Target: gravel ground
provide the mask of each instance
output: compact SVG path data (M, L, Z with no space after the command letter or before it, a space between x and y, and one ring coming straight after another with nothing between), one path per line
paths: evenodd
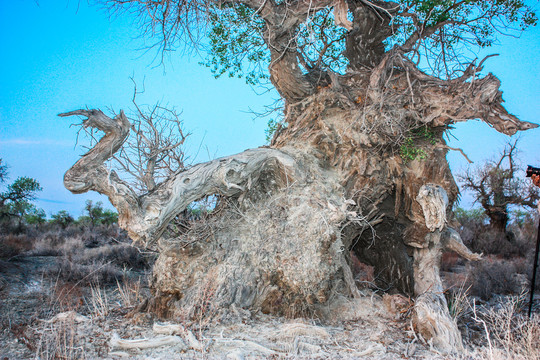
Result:
M0 359L267 359L428 359L443 358L420 341L410 329L410 320L391 307L386 306L381 297L368 291L359 299L336 299L333 306L324 310L332 321L323 323L316 319L287 319L234 308L209 320L185 322L160 322L149 314L132 312L134 306L127 306L116 286L105 288L69 288L43 275L57 260L53 257L28 257L2 264L3 287L0 291L0 312L2 327L0 335Z

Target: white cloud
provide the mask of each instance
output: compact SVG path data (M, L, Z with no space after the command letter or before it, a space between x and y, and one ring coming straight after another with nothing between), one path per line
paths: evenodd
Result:
M36 145L59 146L72 146L75 144L71 141L60 141L51 139L47 139L33 140L21 138L14 138L16 139L0 140L0 145L11 146L31 146Z

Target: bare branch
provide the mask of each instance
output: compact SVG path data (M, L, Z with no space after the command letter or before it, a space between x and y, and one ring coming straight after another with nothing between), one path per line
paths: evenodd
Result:
M515 175L516 164L515 157L517 150L517 140L507 144L500 156L495 160L489 161L482 166L474 169L468 169L465 174L458 175L458 177L463 184L463 188L472 191L475 198L482 206L490 220L491 225L499 231L505 231L509 218L508 205L527 206L535 209L536 203L540 198L537 188L525 181L517 178ZM503 165L506 161L507 165Z
M119 170L129 175L133 180L132 184L139 194L154 190L157 185L173 174L185 168L185 156L182 146L190 133L184 133L179 115L175 110L166 108L159 104L142 108L137 102L137 95L141 93L134 82L134 91L132 102L136 110L134 115L129 118L131 122L131 134L120 151L113 156L114 166Z
M108 171L104 164L120 147L126 139L131 125L122 111L115 119L109 118L99 110L78 110L59 115L63 117L76 115L85 116L84 125L94 127L105 132L100 141L71 168L66 173L64 182L67 189L75 193L81 193L93 190L106 195L118 211L120 227L127 230L130 237L136 242L148 247L157 241L171 220L192 202L213 194L232 196L249 190L258 180L261 175L271 173L275 176L274 182L278 187L304 175L299 173L294 159L280 150L260 148L246 151L237 155L222 158L196 165L186 170L177 172L159 185L151 192L138 196L125 181L121 180L114 171Z

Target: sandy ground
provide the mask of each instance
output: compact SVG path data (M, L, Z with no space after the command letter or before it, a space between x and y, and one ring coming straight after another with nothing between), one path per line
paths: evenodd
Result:
M53 257L33 257L2 264L3 287L0 291L0 312L2 327L0 335L0 359L250 359L434 359L443 357L434 352L411 331L409 318L385 305L381 297L367 290L361 298L353 300L342 298L335 301L333 307L327 309L333 321L324 323L316 319L287 319L233 308L228 312L209 320L185 322L160 322L147 313L129 313L133 308L122 303L118 289L113 286L103 289L101 295L91 294L88 289L58 290L58 283L42 274L55 263Z

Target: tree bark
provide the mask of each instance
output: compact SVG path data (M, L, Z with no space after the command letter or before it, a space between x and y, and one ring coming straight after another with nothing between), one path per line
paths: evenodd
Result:
M390 18L387 13L371 8L360 1L351 1L353 16L352 29L347 34L345 55L349 61L349 69L353 71L360 71L367 68L370 69L375 67L379 64L385 53L385 47L383 41L392 34L392 28L389 26ZM378 2L382 10L391 4Z
M66 187L76 193L93 190L107 195L119 212L119 223L139 245L156 247L161 252L154 268L152 309L162 315L184 317L225 316L230 306L289 316L320 315L337 294L357 296L348 263L350 249L363 261L375 265L378 285L389 291L398 291L417 296L416 326L444 352L461 348L459 334L448 314L438 273L441 249L447 247L470 259L477 259L461 242L456 232L446 226L446 213L456 199L458 191L446 160L447 147L442 137L447 125L478 117L508 135L536 125L519 121L503 109L498 79L491 75L469 82L464 78L448 81L432 78L418 71L404 58L396 53L384 57L376 67L337 78L338 85L315 90L301 101L288 102L286 112L287 126L276 133L269 148L252 149L236 155L197 165L176 174L147 194L138 197L129 185L102 164L123 144L129 124L121 112L114 120L95 110L81 110L60 115L81 115L87 117L84 124L105 131L105 137L64 175ZM208 222L195 224L187 232L177 233L169 222L192 202L210 195L219 195L219 203ZM275 68L279 76L288 77L286 71Z
M463 350L461 335L454 320L450 316L439 272L442 252L445 248L453 251L468 260L480 260L480 255L472 253L463 243L458 233L454 230L446 227L447 219L448 198L446 192L440 185L427 184L422 186L416 199L422 208L426 227L429 231L425 236L423 244L415 244L414 257L414 271L415 293L416 297L413 320L419 332L441 351L448 353Z

